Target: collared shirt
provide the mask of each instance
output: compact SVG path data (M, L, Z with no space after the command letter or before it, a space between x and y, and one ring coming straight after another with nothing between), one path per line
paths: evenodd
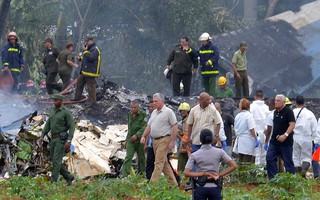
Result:
M244 110L237 114L235 118L235 125L234 127L237 138L234 147L234 152L243 154L248 155L255 155L255 141L250 132L250 130L255 128L255 125L252 113L249 112L251 111Z
M145 111L144 111L140 109L135 117L133 117L131 110L128 114L128 132L126 140L128 141L129 140L130 142L130 138L134 135L136 135L138 139L137 142L141 140L140 139L147 124L146 115Z
M191 155L188 160L186 165L185 168L192 169L196 166L196 171L199 172L214 172L219 173L219 167L221 162L224 164L228 163L231 159L227 154L226 152L221 149L214 147L213 148L211 144L203 144L199 150L191 154ZM215 187L217 186L213 183L205 183L207 184L203 187Z
M153 138L157 138L162 136L171 135L172 133L172 126L176 124L177 124L177 119L174 112L169 108L164 105L160 111L156 110L153 111L150 118L148 122L148 124L151 128L151 130L150 134Z
M72 54L72 52L67 49L64 50L59 54L58 59L60 63L59 68L59 72L72 73L72 66L69 65L68 61L73 61Z
M50 112L49 118L46 123L42 133L42 136L45 136L51 129L51 134L58 134L65 131L69 131L69 133L68 140L72 140L75 128L74 123L74 121L71 112L68 110L63 106L59 107L61 108L55 109L57 108L52 108Z
M200 105L197 105L191 109L188 119L187 124L193 126L192 129L191 137L192 141L192 144L197 145L201 145L200 138L200 134L201 130L206 129L208 129L214 132L214 129L217 124L221 124L222 123L222 119L220 114L216 109L214 106L210 105L205 108L201 108Z
M293 110L296 121L294 131L294 136L293 134L294 139L298 139L298 136L300 140L304 138L305 139L310 139L311 142L311 137L316 133L317 121L315 116L311 111L306 108L303 108L301 111L301 108L296 108Z
M269 113L269 109L267 105L261 100L254 100L250 106L250 111L252 114L254 119L255 125L255 131L259 134L263 134L263 130L264 131L266 126L266 122L267 114Z
M293 122L295 122L295 119L293 111L289 107L285 106L284 107L281 111L274 110L273 123L273 133L270 142L271 143L275 145L290 146L294 145L293 144L293 135L292 133L288 133L289 135L282 143L278 142L276 137L285 133L287 130L290 124L288 123Z
M243 71L247 70L247 63L246 52L243 53L239 50L235 52L232 59L232 65L233 63L238 71Z

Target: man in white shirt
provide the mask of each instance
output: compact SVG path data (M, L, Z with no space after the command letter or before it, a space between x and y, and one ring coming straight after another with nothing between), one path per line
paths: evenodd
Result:
M265 104L264 99L264 94L262 90L257 90L255 94L254 99L255 99L250 106L250 110L253 116L255 124L255 129L257 136L258 134L258 138L260 145L256 149L256 153L255 164L257 165L266 164L266 151L264 148L265 139L266 139L264 132L266 125L266 119L268 112L269 114L269 109L267 105Z
M293 139L294 139L293 148L293 160L295 168L296 173L301 173L304 177L311 164L312 148L312 139L316 133L317 121L315 115L309 110L305 107L304 102L304 96L296 96L296 107L293 111L295 116L296 122L296 126L295 124Z

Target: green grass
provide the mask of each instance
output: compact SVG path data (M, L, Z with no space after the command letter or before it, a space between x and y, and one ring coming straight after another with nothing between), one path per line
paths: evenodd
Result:
M160 181L156 184L147 183L142 176L137 175L123 179L104 179L102 176L91 181L78 181L74 184L67 187L65 181L62 180L55 184L51 184L46 178L42 177L32 178L28 177L14 176L8 181L0 183L0 199L30 199L34 200L51 199L80 199L97 200L104 199L131 200L135 199L170 200L187 200L191 199L191 194L177 188L170 189L167 181L165 177L161 177ZM271 199L287 200L288 199L318 199L320 195L320 189L318 180L305 179L298 175L284 174L279 174L271 181L264 181L265 183L256 184L248 183L241 183L241 180L233 183L229 183L224 186L223 191L224 199L240 200Z

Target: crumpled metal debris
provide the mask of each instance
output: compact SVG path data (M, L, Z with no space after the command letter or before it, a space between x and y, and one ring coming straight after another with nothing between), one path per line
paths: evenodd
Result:
M127 125L114 125L110 126L104 131L100 128L91 124L89 120L82 120L77 124L80 129L75 131L73 141L72 139L72 144L74 147L73 153L68 154L65 159L69 170L74 173L81 178L103 174L116 173L111 169L115 169L115 166L109 166L113 164L112 163L111 159L119 159L123 160L125 156L125 152L123 143L125 140L127 133ZM83 131L79 131L84 128L88 130Z

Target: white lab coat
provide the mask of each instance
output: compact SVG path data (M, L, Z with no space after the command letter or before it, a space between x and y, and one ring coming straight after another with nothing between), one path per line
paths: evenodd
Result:
M312 147L312 137L316 134L317 122L315 115L309 110L306 108L300 109L302 108L296 108L293 110L296 120L293 138L294 139L293 150L293 159L295 167L297 167L301 166L302 162L307 162L311 163Z
M256 127L255 128L256 133L258 134L259 146L260 147L256 148L256 155L255 164L259 165L261 164L265 164L266 162L266 152L264 148L265 139L266 139L264 132L266 125L266 119L268 115L269 111L270 113L268 106L261 100L255 100L250 106L250 110L253 116L255 123Z
M235 153L239 153L247 155L251 155L255 156L255 141L250 132L250 130L255 128L255 124L254 121L253 116L250 111L240 111L235 118L235 122L234 129L237 136L233 150Z

